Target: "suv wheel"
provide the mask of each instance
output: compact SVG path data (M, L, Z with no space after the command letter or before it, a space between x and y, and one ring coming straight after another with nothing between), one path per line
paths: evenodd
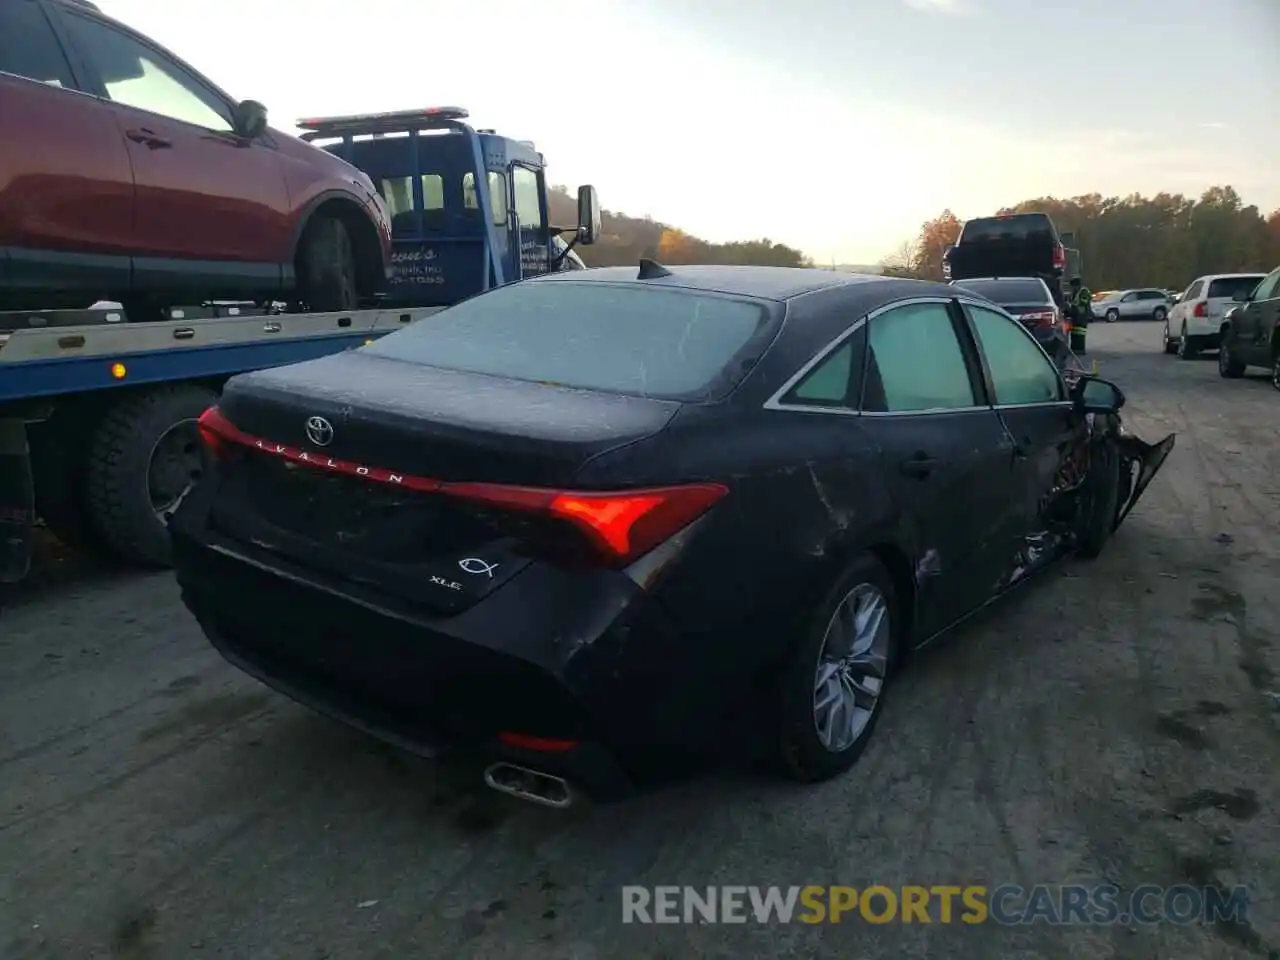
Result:
M1165 320L1167 316L1166 307L1160 306L1153 311L1153 319L1157 322L1161 322Z
M1277 350L1273 358L1271 382L1273 386L1276 390L1280 391L1280 350Z
M301 293L310 310L318 312L334 312L357 309L358 305L357 268L354 247L345 224L336 216L322 215L308 226L302 248L300 280Z
M1171 339L1169 325L1166 319L1162 334L1163 346L1163 353L1171 355L1177 352L1177 343Z
M1224 333L1218 352L1218 367L1220 375L1224 378L1240 378L1245 370L1245 364L1240 363L1231 353Z
M1105 317L1106 322L1111 323L1117 322L1119 318L1119 311L1115 308L1106 310Z
M1198 349L1197 345L1192 343L1187 332L1185 322L1182 327L1177 349L1177 355L1180 359L1187 360L1191 360L1196 358L1198 353Z

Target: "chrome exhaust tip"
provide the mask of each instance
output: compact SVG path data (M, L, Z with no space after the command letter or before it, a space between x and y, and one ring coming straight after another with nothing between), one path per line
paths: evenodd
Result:
M484 781L490 788L513 797L553 808L562 809L569 807L573 801L573 793L566 779L505 762L499 762L488 767L484 772Z

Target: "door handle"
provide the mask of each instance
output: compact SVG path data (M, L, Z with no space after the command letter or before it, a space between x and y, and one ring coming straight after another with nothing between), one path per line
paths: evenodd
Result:
M923 453L918 453L907 459L903 460L900 464L900 472L906 476L923 479L929 476L939 464L938 460Z
M146 128L126 131L126 138L133 142L145 145L152 149L167 148L172 147L172 142L163 138L157 136Z

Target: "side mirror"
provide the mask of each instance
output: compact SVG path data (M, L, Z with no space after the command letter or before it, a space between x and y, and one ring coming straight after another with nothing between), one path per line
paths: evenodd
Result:
M578 188L578 243L585 245L594 244L602 232L602 218L597 196L596 189L590 185L583 185Z
M1081 376L1071 390L1071 400L1081 412L1107 414L1116 413L1124 406L1126 398L1120 389L1111 382L1093 376Z
M1070 247L1074 245L1075 241L1075 234L1072 232L1065 232L1060 235L1060 240L1063 246Z
M239 103L235 108L233 123L235 133L242 138L251 140L261 136L267 129L267 111L265 106L257 101L246 100Z

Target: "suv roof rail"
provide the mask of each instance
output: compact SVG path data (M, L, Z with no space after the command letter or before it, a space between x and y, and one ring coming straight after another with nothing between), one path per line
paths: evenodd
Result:
M101 12L100 8L91 0L66 0L64 1L96 12Z

